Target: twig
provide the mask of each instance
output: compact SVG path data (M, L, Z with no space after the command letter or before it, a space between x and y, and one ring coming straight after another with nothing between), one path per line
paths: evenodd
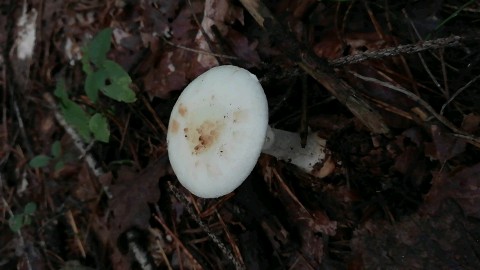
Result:
M176 44L167 40L165 37L161 36L162 40L166 43L174 47L180 48L181 49L199 54L202 54L209 55L217 57L222 58L237 60L239 59L238 57L221 54L219 54L203 50L195 49L191 48L181 45Z
M477 75L476 77L471 80L465 85L455 92L450 98L442 107L440 111L440 114L443 115L445 109L448 104L450 103L460 94L467 88L480 78L480 75Z
M442 38L420 42L413 44L401 45L394 47L373 51L369 51L353 55L343 57L339 58L329 61L330 65L337 67L350 64L353 64L373 59L378 59L395 56L403 54L411 54L418 53L423 51L436 49L449 47L453 47L460 46L461 44L462 37L458 36L450 36L452 37Z
M160 224L166 232L167 234L171 236L174 240L182 249L192 262L197 265L200 266L200 265L197 261L185 246L180 240L170 229L165 223L163 219L163 218L158 215L154 215L154 217Z
M163 247L164 243L163 237L158 229L154 229L150 227L149 230L150 234L151 234L154 236L155 240L155 251L161 252L160 253L161 255L163 260L164 260L168 270L173 270L166 253Z
M194 220L207 234L210 238L220 249L229 260L234 264L236 269L239 270L245 268L235 257L230 249L213 233L210 229L198 216L193 210L188 201L185 197L181 195L179 191L169 182L168 184L170 190L179 201L183 203L190 215Z
M233 251L239 259L240 264L244 266L244 262L239 249L238 246L228 230L226 225L218 211L215 211L215 213L219 221L222 226L226 236L229 241L229 242L232 247Z
M368 82L372 82L388 88L395 91L399 92L405 95L422 106L429 112L438 120L457 134L452 134L455 136L460 137L466 140L470 143L480 148L480 139L472 135L468 134L456 127L456 126L443 116L435 111L428 103L418 96L411 92L401 87L392 85L392 84L370 77L363 76L355 72L349 72L356 77Z
M21 136L24 142L24 146L25 146L29 154L29 155L33 156L33 152L29 142L27 134L25 130L25 126L17 103L14 97L13 93L10 94L12 94L13 104L14 109L18 124Z
M448 95L442 87L436 78L431 71L423 57L421 53L417 53L417 55L421 61L422 65L429 76L434 83L437 88L443 93L445 97L448 97ZM418 30L415 25L409 17L404 8L402 11L406 19L410 24L416 35L421 41L422 37L418 31Z
M160 127L164 134L167 134L167 128L160 118L158 116L154 109L152 107L150 103L144 95L140 95L142 101L145 106L149 112L150 112L154 119L159 128Z
M75 242L80 251L81 254L83 258L86 258L86 253L81 240L79 236L79 232L74 218L71 210L68 210L66 213L67 220L71 227L74 234L74 236Z

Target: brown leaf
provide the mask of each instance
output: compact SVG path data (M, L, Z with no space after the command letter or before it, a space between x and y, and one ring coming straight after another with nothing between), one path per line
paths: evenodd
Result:
M244 61L247 65L246 67L254 66L256 64L260 63L260 58L256 50L257 42L252 43L243 35L239 32L232 29L230 29L226 38L229 40L234 54Z
M157 68L151 70L144 78L144 83L145 91L151 95L163 98L166 98L170 91L179 90L187 84L185 61L185 55L190 55L190 53L184 53L186 52L175 50L177 51L169 52L163 55Z
M446 199L450 198L455 200L462 208L465 212L466 215L478 218L480 218L480 208L478 207L480 204L480 162L472 167L464 168L458 170L450 173L441 172L439 173L435 173L431 189L425 198L426 202L422 209L428 213L432 213L436 211L441 203Z
M197 49L195 42L195 38L198 28L193 17L192 12L198 15L202 8L201 3L192 3L192 7L186 4L183 8L168 26L171 37L169 41L173 45L167 45L156 50L152 50L154 55L146 60L142 65L141 69L147 71L143 79L145 91L152 96L167 98L170 91L181 90L188 82L202 73L211 66L203 67L197 62L198 54L187 50L185 48ZM162 32L161 35L166 34Z
M141 1L141 7L143 11L143 16L140 17L142 21L144 31L150 33L155 32L159 34L167 33L169 30L169 26L168 19L174 19L177 8L178 10L179 1L159 1L154 5L160 5L156 8L152 7L151 1Z
M75 171L78 180L75 187L72 192L75 197L82 202L95 201L95 198L98 198L101 191L97 181L92 176L89 169L87 165L82 165L80 170ZM104 178L111 177L110 173L103 175ZM94 204L92 210L93 212L97 204ZM63 173L62 171L62 176L66 176Z
M124 256L118 248L115 240L114 242L112 235L112 231L107 227L106 223L107 223L105 219L95 215L94 216L91 223L93 230L96 234L100 242L107 251L110 257L111 263L114 269L130 269L131 263L130 259L126 256Z
M118 173L119 177L111 187L113 197L109 202L109 208L112 214L112 217L109 223L109 227L112 234L112 240L115 242L119 235L129 228L136 227L140 229L147 229L149 224L150 214L148 203L156 203L159 199L160 193L158 185L158 181L161 176L165 175L166 171L166 156L150 165L140 173L138 173L127 167L122 167Z
M462 128L467 132L473 133L478 132L478 131L480 128L480 116L472 113L469 114L464 116L464 118L462 124Z
M465 141L461 140L450 135L444 132L440 127L436 125L432 125L431 129L433 141L433 144L429 143L425 143L426 149L426 155L438 160L443 163L452 158L464 152L466 145Z

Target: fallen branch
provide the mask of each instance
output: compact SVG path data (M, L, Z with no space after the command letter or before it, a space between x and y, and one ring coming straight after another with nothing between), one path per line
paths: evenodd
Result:
M271 33L272 37L290 59L296 63L306 72L322 85L344 105L366 126L373 132L383 134L388 133L389 129L380 115L375 109L371 107L367 101L353 88L344 81L337 77L333 69L326 60L322 59L315 55L312 51L296 40L294 36L285 30L268 9L260 0L239 0L256 21L266 32Z

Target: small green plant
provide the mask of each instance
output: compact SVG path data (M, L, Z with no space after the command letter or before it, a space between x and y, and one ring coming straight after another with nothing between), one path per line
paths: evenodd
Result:
M120 65L113 61L107 59L107 54L111 47L111 41L112 29L108 28L101 31L83 48L82 67L86 75L84 89L87 96L94 104L98 104L99 93L103 93L107 97L120 102L130 103L136 101L135 93L130 87L132 81L129 75ZM98 141L105 142L109 142L110 134L107 118L102 113L93 111L88 111L69 98L65 85L64 80L58 80L54 95L60 99L60 109L67 123L73 127L86 142L90 142L92 138Z
M132 81L128 74L120 65L113 61L107 59L107 54L111 47L111 41L112 30L110 27L99 32L91 41L88 45L83 48L83 55L82 60L83 70L87 75L85 83L85 92L92 102L96 102L98 99L98 93L101 92L105 95L117 101L129 103L136 101L135 93L129 88Z
M28 202L24 207L23 212L12 216L9 219L9 225L10 229L14 232L19 232L23 227L31 224L33 214L34 214L37 208L37 205L33 202Z
M65 84L63 80L58 80L54 94L60 99L60 109L66 122L74 128L82 138L84 141L89 142L92 140L92 133L94 139L104 142L108 142L110 134L107 121L103 114L95 113L92 115L85 110L79 105L70 99L66 90Z
M50 155L38 155L33 158L29 163L29 166L33 168L42 168L48 166L52 160L56 162L55 163L54 169L55 171L59 170L64 167L64 162L61 158L61 145L59 141L55 141L51 146Z

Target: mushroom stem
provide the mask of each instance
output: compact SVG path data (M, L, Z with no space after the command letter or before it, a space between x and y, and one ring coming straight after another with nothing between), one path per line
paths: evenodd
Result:
M277 159L285 161L295 165L307 173L319 176L318 172L323 169L326 157L326 140L322 139L315 133L310 133L307 138L307 143L304 149L301 145L301 139L298 133L291 132L268 127L265 142L261 152L276 157Z

